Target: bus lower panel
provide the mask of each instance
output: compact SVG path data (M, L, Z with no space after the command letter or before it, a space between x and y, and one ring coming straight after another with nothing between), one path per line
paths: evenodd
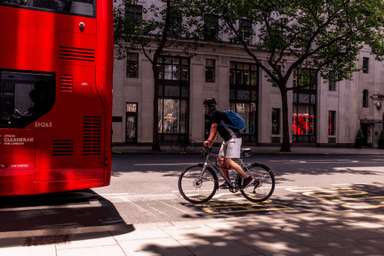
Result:
M100 187L104 186L104 180L102 179L93 179L89 180L73 180L53 181L35 182L35 194L49 193L56 192L75 190L85 189L89 188Z
M0 177L0 196L11 195L19 195L34 194L34 188L33 184L34 180L34 170L1 170Z

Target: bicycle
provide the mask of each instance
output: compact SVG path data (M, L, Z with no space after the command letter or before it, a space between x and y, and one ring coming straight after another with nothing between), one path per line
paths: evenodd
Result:
M242 148L241 153L240 164L247 175L251 175L253 178L252 182L245 188L240 188L244 178L238 173L237 174L235 182L230 182L224 175L220 167L213 163L210 159L210 157L218 157L218 155L211 153L211 149L205 148L203 146L202 154L207 156L206 157L205 163L191 166L184 170L179 177L178 184L179 191L185 200L195 204L204 203L210 200L215 194L218 189L218 178L216 174L217 172L229 185L229 191L233 193L240 191L243 196L248 200L254 202L261 202L270 198L274 191L275 185L275 176L272 170L264 164L258 163L244 165L243 158L250 158L253 154L250 148Z
M179 135L179 140L177 140L173 141L171 145L171 149L176 152L193 152L196 148L197 147L196 142L190 139L189 140L187 135L181 135L180 137ZM191 135L188 136L191 137Z

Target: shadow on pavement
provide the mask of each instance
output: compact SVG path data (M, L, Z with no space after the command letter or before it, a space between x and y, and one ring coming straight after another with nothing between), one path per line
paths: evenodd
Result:
M132 225L127 225L121 217L112 203L91 190L74 191L30 196L9 196L0 198L0 247L24 246L28 246L61 243L65 243L77 239L88 239L81 234L87 234L92 233L93 237L101 237L109 234L110 231L132 232L134 229Z
M349 187L320 190L305 194L301 193L286 199L274 199L264 204L271 209L254 213L246 218L235 218L241 216L245 217L248 213L235 211L242 207L244 211L253 209L257 211L263 205L249 203L231 204L233 213L230 213L229 201L221 200L210 201L200 208L203 213L203 207L210 209L213 215L222 217L218 219L204 220L165 226L159 225L159 229L168 234L170 238L156 241L137 242L135 250L164 255L318 255L384 255L384 183L376 183L371 185L365 184L353 185ZM270 207L279 204L284 205L293 209L278 212ZM215 212L215 207L227 211L226 213ZM199 208L196 204L189 206ZM222 218L229 215L233 218Z

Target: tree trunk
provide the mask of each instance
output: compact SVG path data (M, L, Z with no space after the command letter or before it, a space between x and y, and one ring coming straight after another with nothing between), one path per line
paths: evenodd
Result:
M158 123L158 103L159 87L159 83L157 65L157 58L154 58L154 60L152 64L154 83L154 92L153 111L153 130L152 147L152 151L161 151L159 143Z
M280 89L282 100L282 107L283 127L283 139L281 147L280 152L290 152L289 132L289 128L288 109L287 90L283 89Z

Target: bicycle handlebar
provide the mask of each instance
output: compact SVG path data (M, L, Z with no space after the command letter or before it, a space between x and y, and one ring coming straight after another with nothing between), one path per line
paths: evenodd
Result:
M212 148L206 147L203 146L202 149L201 153L205 155L209 154L212 150Z

